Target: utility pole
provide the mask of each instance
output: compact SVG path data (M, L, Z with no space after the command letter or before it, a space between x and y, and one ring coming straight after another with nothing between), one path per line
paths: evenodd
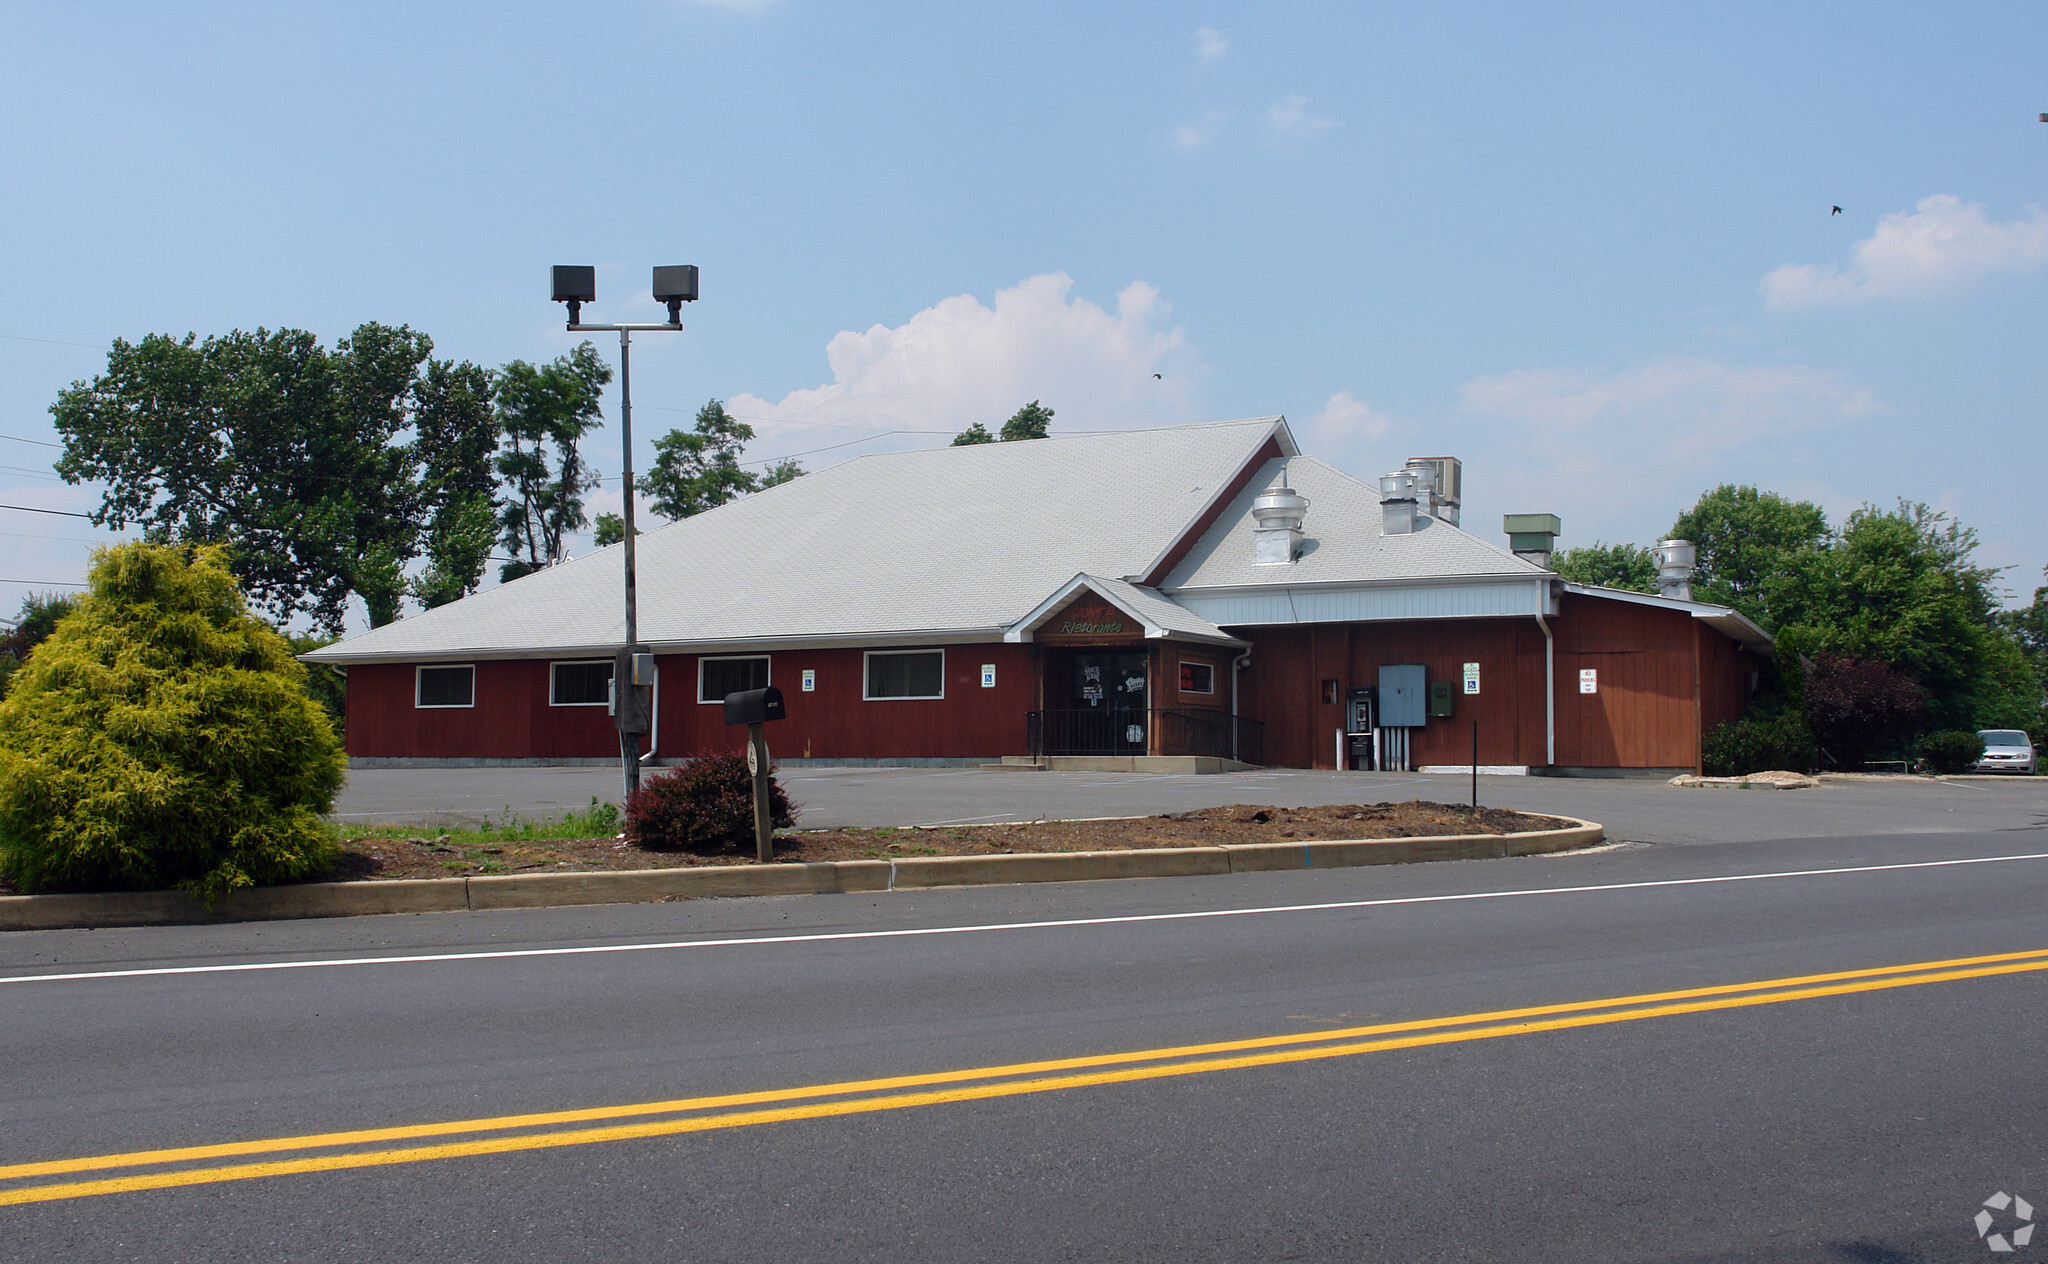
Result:
M555 266L552 273L553 301L567 303L569 332L618 332L620 339L623 521L624 645L615 655L612 687L614 720L619 733L625 795L630 796L639 789L642 756L639 751L640 735L650 731L655 666L652 652L638 641L636 550L630 390L630 335L636 331L681 332L680 304L698 299L698 267L691 265L653 267L652 296L667 306L669 319L664 323L584 325L580 319L581 304L595 301L594 266Z

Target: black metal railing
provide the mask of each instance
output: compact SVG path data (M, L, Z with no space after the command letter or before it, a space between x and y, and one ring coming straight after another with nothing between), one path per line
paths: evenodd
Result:
M1263 726L1259 721L1210 710L1163 708L1155 709L1088 709L1031 711L1027 716L1030 753L1035 758L1057 755L1193 755L1219 757L1252 764L1263 764Z

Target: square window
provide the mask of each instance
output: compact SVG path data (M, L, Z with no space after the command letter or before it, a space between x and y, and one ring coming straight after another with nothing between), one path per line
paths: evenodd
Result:
M416 706L422 708L471 707L474 703L474 665L421 667L416 671Z
M870 700L885 699L935 699L944 697L944 650L902 652L871 652L866 655L866 698Z
M1179 667L1179 690L1184 693L1209 695L1214 693L1214 667L1211 663L1183 660Z
M771 683L769 677L770 660L768 656L699 659L699 703L722 703L728 694L765 688Z
M603 706L609 702L610 687L615 665L611 660L560 662L551 664L551 706Z

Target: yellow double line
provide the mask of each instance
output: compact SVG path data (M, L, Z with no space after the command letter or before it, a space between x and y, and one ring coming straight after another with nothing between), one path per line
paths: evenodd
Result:
M1341 1029L734 1094L123 1153L0 1166L0 1206L137 1191L649 1138L1285 1064L2011 974L2048 970L2047 949L1371 1025ZM126 1174L75 1180L48 1179L125 1170ZM258 1156L260 1161L218 1163Z

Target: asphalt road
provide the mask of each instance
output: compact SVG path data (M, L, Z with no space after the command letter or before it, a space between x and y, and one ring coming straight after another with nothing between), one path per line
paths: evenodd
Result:
M1203 776L1066 773L1005 773L958 769L803 768L782 770L781 782L800 810L799 827L901 826L1142 815L1237 803L1286 806L1416 799L1462 802L1471 793L1469 776L1274 770ZM2048 778L1832 782L1807 790L1678 789L1659 780L1480 777L1481 803L1601 821L1616 840L1676 843L1952 831L1958 828L2022 828L2048 823ZM481 768L418 770L354 770L336 809L341 820L429 824L458 819L548 818L619 796L619 772L593 768Z
M0 1259L30 1260L1160 1260L1731 1260L1910 1261L1990 1258L1971 1218L1999 1190L2048 1207L2048 830L1968 819L1949 831L1618 848L1560 857L1265 875L0 937ZM233 1144L241 1151L143 1155L134 1151ZM2020 1227L2009 1203L1989 1232ZM304 1138L366 1128L389 1136Z

